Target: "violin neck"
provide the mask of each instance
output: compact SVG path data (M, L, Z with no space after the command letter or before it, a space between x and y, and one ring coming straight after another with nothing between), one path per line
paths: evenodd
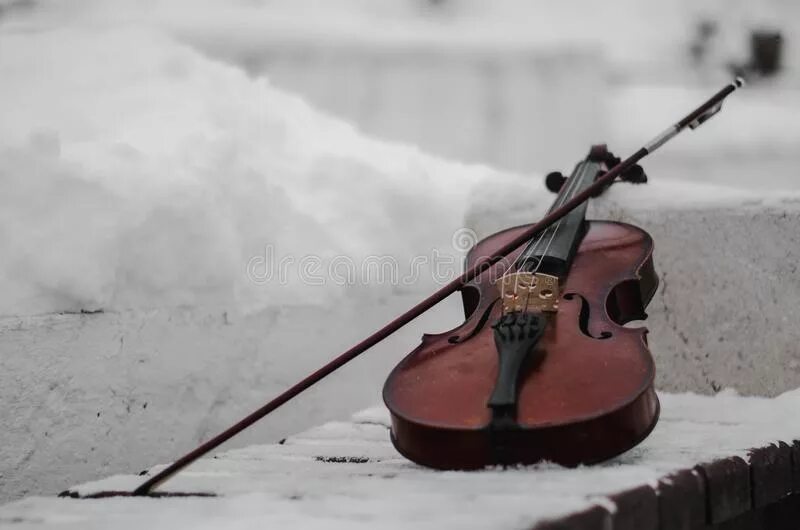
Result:
M564 279L568 272L574 255L585 232L585 216L588 202L584 202L554 225L534 237L523 252L518 269L525 272L540 272ZM572 173L562 186L550 210L553 211L591 185L602 168L602 162L587 158L576 165Z

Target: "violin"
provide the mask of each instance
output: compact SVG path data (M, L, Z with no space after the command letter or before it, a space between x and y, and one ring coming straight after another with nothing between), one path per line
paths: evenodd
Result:
M383 397L392 419L391 440L399 452L416 463L439 469L473 469L490 465L528 464L546 460L569 466L598 462L628 450L647 436L656 424L660 407L654 388L655 366L647 345L645 328L625 328L624 323L646 319L645 308L659 285L652 258L653 240L644 230L621 222L585 220L586 201L461 289L466 318L463 324L445 333L424 336L420 345L397 365L384 384ZM550 188L559 187L551 212L594 183L615 157L599 144L577 165L569 178L554 185L550 174ZM467 255L467 268L494 255L503 244L528 229L530 225L505 229L478 242ZM622 175L622 179L639 183L647 179L638 164Z
M148 478L132 492L101 492L92 496L159 495L154 489L196 460L243 431L457 291L461 293L466 321L449 332L424 336L420 345L399 363L387 378L382 395L392 417L391 439L398 451L414 462L438 469L473 469L495 464L531 463L545 459L569 466L599 462L631 448L646 437L658 420L659 404L653 385L655 371L644 328L625 328L624 323L645 318L645 309L658 285L652 259L653 240L644 230L625 223L585 220L586 202L619 179L637 183L646 180L638 162L687 128L694 129L720 111L724 99L744 84L740 77L621 162L603 146L595 146L567 179L559 174L548 175L547 186L558 195L549 213L537 222L501 231L479 242L469 253L464 273L389 323L223 431Z

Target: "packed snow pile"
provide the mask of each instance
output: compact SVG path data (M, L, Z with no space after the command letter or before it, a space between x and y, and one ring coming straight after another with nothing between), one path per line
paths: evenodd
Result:
M393 259L402 272L414 253L455 252L449 241L462 221L467 193L480 178L502 178L489 169L440 161L413 148L382 143L365 138L349 125L312 109L300 99L275 89L265 78L252 79L234 67L215 62L158 30L128 25L105 25L89 28L79 25L22 32L0 25L0 188L0 249L1 314L13 314L188 305L222 307L234 314L286 303L316 303L355 289L361 278L348 273L343 281L327 282L328 268L340 255L357 264L370 256Z

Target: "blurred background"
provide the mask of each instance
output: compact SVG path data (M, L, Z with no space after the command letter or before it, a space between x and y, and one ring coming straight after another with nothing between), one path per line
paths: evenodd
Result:
M681 137L673 148L648 163L660 178L682 177L701 168L704 180L749 187L766 184L796 187L793 171L799 129L791 115L800 108L799 84L800 44L794 37L800 23L800 5L791 0L619 0L599 6L590 0L569 0L553 3L507 0L243 0L229 2L152 0L135 4L120 1L42 2L35 0L5 0L0 11L0 23L21 28L62 24L67 19L99 24L123 21L157 23L207 55L242 68L252 77L264 75L275 85L298 94L317 107L348 120L375 137L417 145L427 152L462 161L483 163L516 172L545 171L570 165L592 143L607 142L612 149L630 151L736 73L749 79L752 88L716 131L699 139ZM765 180L755 183L750 177L755 169Z

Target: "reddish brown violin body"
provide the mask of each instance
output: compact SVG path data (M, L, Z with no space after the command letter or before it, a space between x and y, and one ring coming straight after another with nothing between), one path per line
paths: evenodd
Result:
M538 365L521 370L515 428L499 430L492 428L488 401L497 377L498 356L490 323L500 318L499 288L485 273L462 291L467 319L461 326L442 334L424 336L421 344L391 372L382 394L392 417L392 440L398 451L414 462L440 469L472 469L494 464L533 463L544 459L568 466L602 461L630 449L648 435L658 419L659 403L654 390L654 363L647 346L645 329L623 327L624 323L645 318L644 310L658 284L652 261L653 240L643 230L627 224L604 221L586 221L587 229L575 253L568 276L562 286L559 310L553 315L536 347L546 351ZM525 229L524 225L499 232L479 242L468 255L468 268Z

